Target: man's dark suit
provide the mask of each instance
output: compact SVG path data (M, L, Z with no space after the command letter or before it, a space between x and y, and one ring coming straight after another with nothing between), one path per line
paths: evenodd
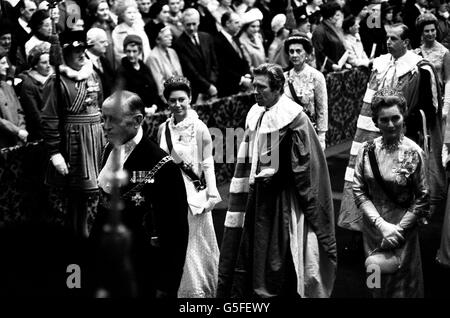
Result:
M188 78L192 86L192 100L195 102L199 93L207 94L211 84L216 85L218 76L218 68L213 39L209 34L202 32L198 32L200 48L197 47L192 41L189 35L188 36L184 31L174 43L174 48L178 54L184 75Z
M25 70L29 68L25 52L25 44L31 37L31 33L27 33L25 29L19 24L18 20L16 20L13 27L13 31L14 33L12 39L13 40L11 45L10 56L11 62L17 67L16 72L18 74Z
M232 95L238 93L240 89L239 85L241 77L250 73L249 65L245 58L238 42L237 44L241 52L241 57L223 34L222 31L215 37L215 47L219 70L219 74L217 86L218 94L220 97Z
M115 82L115 72L113 68L110 63L105 57L101 56L99 59L99 63L101 63L102 69L101 71L94 63L93 67L95 72L96 72L100 79L102 86L103 99L106 99L109 95L110 97L111 93L112 87Z
M124 195L138 183L131 183L121 188L121 193L124 197L125 208L122 212L122 221L132 234L132 241L130 254L139 296L154 298L156 289L168 293L169 297L175 298L180 283L184 265L188 239L188 227L187 214L188 208L184 183L180 169L173 161L169 161L161 167L155 175L153 183L146 183L142 189L131 195ZM152 141L144 137L134 149L124 164L124 170L128 172L129 180L133 175L133 171L151 171L167 154ZM100 242L101 228L105 223L108 212L104 199L101 203L91 236L96 243ZM107 145L103 158L103 167L106 162L112 149L111 143ZM155 247L150 244L150 236L159 236L160 247ZM143 203L136 199L136 194L144 198ZM104 285L107 283L101 281L96 284ZM103 277L98 269L96 275ZM102 192L102 197L106 199L106 194Z

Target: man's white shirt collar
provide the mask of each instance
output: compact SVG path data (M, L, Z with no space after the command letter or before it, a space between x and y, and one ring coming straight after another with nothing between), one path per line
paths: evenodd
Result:
M28 21L27 23L21 16L20 18L19 16L18 21L20 25L27 33L31 33L31 29L28 25Z

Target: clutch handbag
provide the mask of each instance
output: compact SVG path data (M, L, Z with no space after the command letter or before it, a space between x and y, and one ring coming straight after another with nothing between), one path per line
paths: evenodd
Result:
M396 272L400 267L400 257L395 254L393 250L384 250L377 248L366 258L365 263L365 267L367 268L372 265L379 266L381 274L392 274Z

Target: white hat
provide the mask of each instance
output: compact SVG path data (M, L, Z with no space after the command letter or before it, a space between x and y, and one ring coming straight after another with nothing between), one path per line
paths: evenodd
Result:
M278 14L274 16L271 22L271 28L274 33L276 33L283 28L286 22L286 18L287 19L285 14Z
M254 22L258 20L262 20L263 19L263 15L262 13L259 9L255 8L252 9L246 12L242 15L242 19L241 21L242 25L249 24Z

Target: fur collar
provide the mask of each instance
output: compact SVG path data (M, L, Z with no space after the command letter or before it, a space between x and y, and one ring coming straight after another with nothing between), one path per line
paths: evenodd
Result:
M71 68L65 64L60 65L60 72L71 79L75 81L80 81L85 80L90 77L93 73L94 72L93 67L92 61L86 58L85 61L86 61L84 66L78 71L75 70Z
M398 78L406 74L416 68L418 62L422 60L423 58L412 51L408 50L405 55L397 59L396 64L396 72ZM395 62L391 54L384 54L375 59L373 63L373 68L379 73L385 73L390 65Z
M284 95L282 95L277 103L273 106L267 110L263 107L256 104L251 108L247 116L246 122L246 126L252 131L256 130L256 126L261 114L264 112L266 112L261 122L260 131L262 133L268 133L276 131L281 129L289 124L300 114L303 109L301 106L294 102Z

